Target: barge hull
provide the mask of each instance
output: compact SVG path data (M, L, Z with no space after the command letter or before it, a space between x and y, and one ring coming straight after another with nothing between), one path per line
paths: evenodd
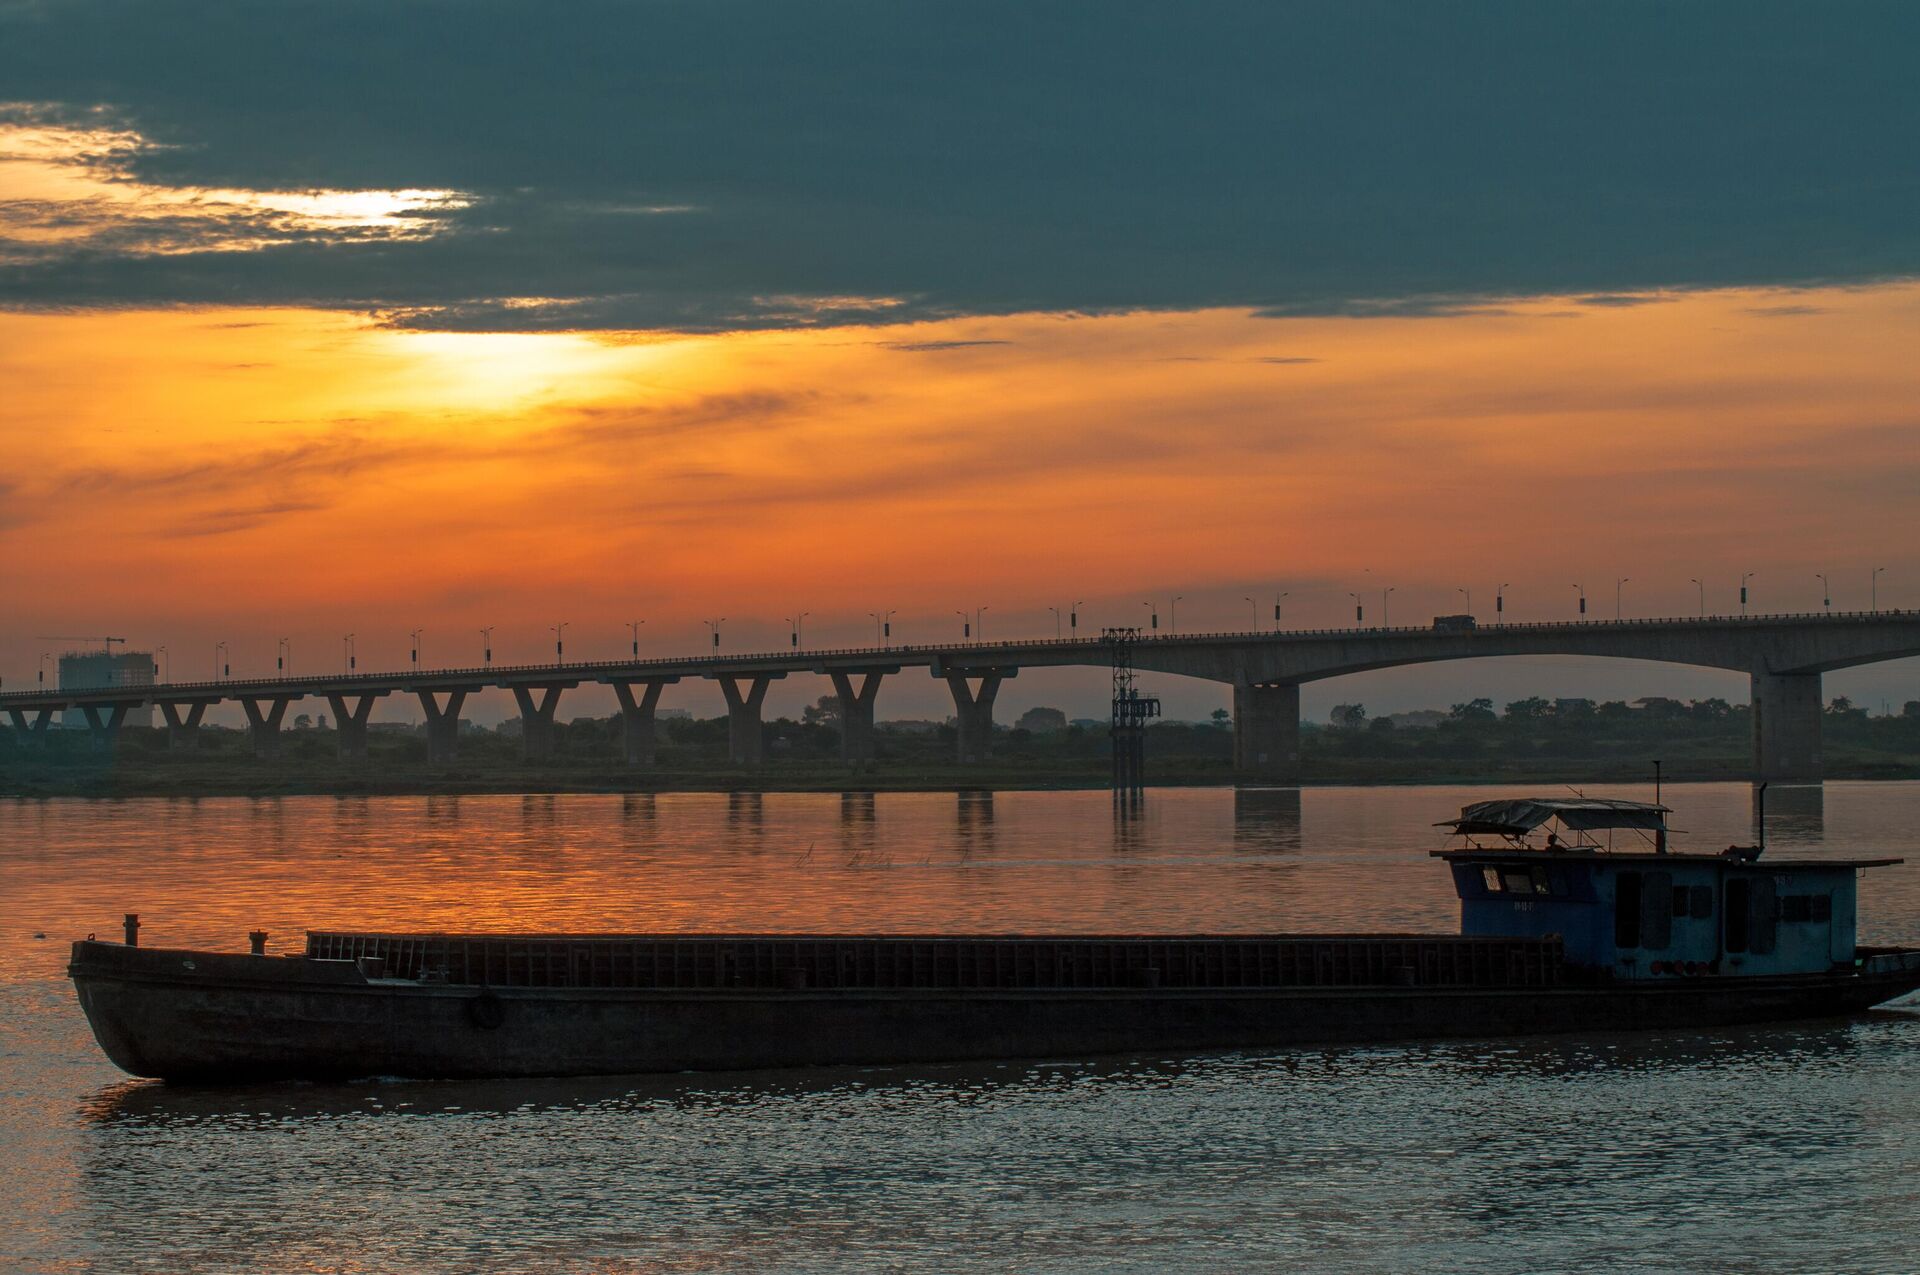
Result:
M1586 1031L1709 1027L1854 1014L1920 987L1920 953L1888 953L1835 976L1687 980L1635 986L1135 988L688 990L574 987L487 987L367 977L352 962L214 955L78 943L72 971L86 1015L109 1058L129 1073L197 1084L388 1075L427 1078L562 1076L1182 1052Z

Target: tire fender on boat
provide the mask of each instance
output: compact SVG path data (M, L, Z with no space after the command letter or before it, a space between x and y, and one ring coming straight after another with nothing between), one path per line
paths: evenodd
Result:
M468 1017L475 1026L485 1030L493 1030L503 1026L505 1019L505 1006L500 997L490 992L483 992L467 1002Z

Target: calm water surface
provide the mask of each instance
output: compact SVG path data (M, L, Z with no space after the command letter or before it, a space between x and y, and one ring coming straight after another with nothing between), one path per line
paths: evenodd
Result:
M1432 788L1151 792L1143 817L1117 824L1104 793L80 801L0 802L0 1138L16 1220L0 1231L0 1269L35 1271L553 1271L1163 1269L1912 1271L1920 1268L1920 1018L1901 1011L1816 1027L1354 1049L621 1080L177 1089L126 1079L100 1057L64 979L65 941L142 912L145 942L240 949L253 927L296 950L306 926L500 929L1070 932L1452 930L1458 915L1430 824L1486 790ZM1835 784L1769 794L1775 853L1915 855L1920 784ZM1669 787L1683 846L1713 849L1750 836L1751 796L1743 784ZM1862 901L1862 941L1920 943L1920 864L1868 874Z

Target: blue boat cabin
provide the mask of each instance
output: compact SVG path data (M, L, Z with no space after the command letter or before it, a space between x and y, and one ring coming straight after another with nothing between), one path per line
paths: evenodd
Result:
M1855 964L1856 870L1900 860L1800 860L1760 862L1760 847L1732 847L1720 854L1668 853L1664 806L1614 800L1579 798L1488 801L1466 806L1458 819L1444 822L1466 845L1434 853L1450 863L1461 904L1464 935L1562 938L1568 963L1622 980L1731 976L1821 974ZM1628 847L1617 850L1610 844L1624 832ZM1534 834L1547 828L1543 844Z

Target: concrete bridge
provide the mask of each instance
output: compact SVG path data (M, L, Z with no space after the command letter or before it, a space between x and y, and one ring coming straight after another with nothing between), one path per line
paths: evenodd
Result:
M950 687L959 728L960 762L985 762L991 753L994 701L1002 682L1027 667L1110 664L1110 650L1101 640L1070 640L890 646L723 656L467 668L295 678L242 679L93 690L44 690L0 694L0 705L25 743L43 740L55 713L75 707L85 714L98 747L111 749L126 711L147 704L161 709L172 748L193 748L207 706L224 701L241 703L257 753L273 755L288 705L309 696L331 707L342 756L365 757L370 710L379 698L396 694L416 696L427 720L429 757L440 764L455 759L460 711L467 696L490 686L511 691L521 710L525 753L535 759L551 752L556 708L564 692L590 682L609 685L618 699L626 760L636 766L651 766L655 753L655 709L663 686L693 677L717 681L729 714L731 759L748 766L761 762L761 708L767 688L776 679L806 674L829 678L841 708L843 757L856 765L872 758L876 698L884 678L920 667ZM1395 666L1444 660L1526 655L1564 655L1639 659L1746 672L1751 679L1754 776L1777 781L1819 778L1823 674L1834 669L1920 655L1920 611L1856 613L1312 631L1216 633L1141 638L1134 647L1135 669L1214 681L1232 686L1236 768L1250 779L1297 782L1300 756L1299 687L1306 682Z

